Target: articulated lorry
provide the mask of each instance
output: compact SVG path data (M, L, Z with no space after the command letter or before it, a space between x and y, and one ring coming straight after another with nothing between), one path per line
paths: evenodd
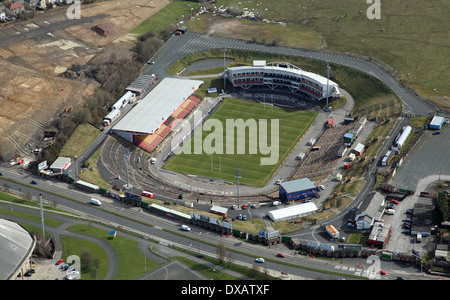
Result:
M339 238L340 235L338 230L332 225L329 225L325 227L326 232L333 238Z

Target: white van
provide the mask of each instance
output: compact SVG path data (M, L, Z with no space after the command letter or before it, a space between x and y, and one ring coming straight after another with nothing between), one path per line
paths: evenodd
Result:
M386 212L386 214L390 215L394 215L395 214L395 210L393 209L387 209Z
M99 206L101 205L101 201L94 198L91 198L90 201L91 204Z
M182 225L181 228L181 229L186 231L190 231L192 229L190 227L186 225Z
M416 238L416 242L419 243L422 241L422 234L421 233L417 233Z
M276 206L281 205L281 201L273 201L272 204L272 206Z

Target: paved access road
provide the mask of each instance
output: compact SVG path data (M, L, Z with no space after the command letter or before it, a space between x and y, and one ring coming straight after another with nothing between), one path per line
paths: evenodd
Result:
M188 32L179 36L173 36L158 53L154 56L155 65L149 66L146 70L147 74L158 74L159 78L163 78L170 75L167 71L168 67L180 59L189 54L210 49L223 49L223 48L244 50L249 51L255 51L293 56L309 58L326 61L335 64L343 65L363 72L376 77L394 91L403 102L404 106L404 113L418 115L427 114L435 110L424 102L411 90L405 87L390 73L372 61L365 60L348 55L336 54L277 46L271 46L244 41L192 32Z

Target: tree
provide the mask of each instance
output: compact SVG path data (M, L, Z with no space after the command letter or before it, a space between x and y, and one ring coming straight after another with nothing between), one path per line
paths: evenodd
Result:
M216 249L217 259L219 260L220 264L223 262L226 256L226 251L225 246L223 242L224 241L220 241L217 245Z

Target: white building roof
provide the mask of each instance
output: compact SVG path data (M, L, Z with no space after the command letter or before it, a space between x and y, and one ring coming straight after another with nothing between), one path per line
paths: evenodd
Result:
M134 132L138 134L153 134L163 122L167 120L174 111L191 95L199 88L204 81L174 78L165 78L129 112L113 127L113 131L121 131Z
M23 261L33 249L34 241L31 235L26 230L16 223L4 219L0 219L0 280L6 280L10 278L23 263Z
M295 218L309 215L317 211L317 209L316 205L312 202L308 202L308 203L301 204L280 209L273 210L268 213L269 217L275 222L289 220L293 218Z

